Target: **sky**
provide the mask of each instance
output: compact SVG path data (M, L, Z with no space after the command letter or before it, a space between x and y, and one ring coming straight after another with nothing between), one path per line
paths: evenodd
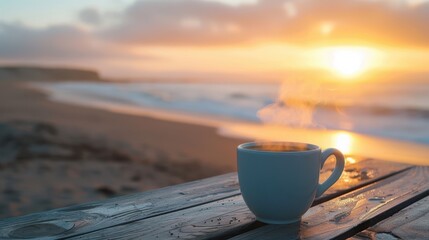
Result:
M313 78L317 72L326 72L326 76L346 79L361 78L386 72L400 72L407 73L426 72L429 59L429 1L421 0L230 0L215 1L191 0L77 0L69 1L47 0L1 0L0 5L0 64L16 64L62 66L93 68L99 70L103 76L119 78L141 78L145 77L174 78L280 78L298 73L302 76Z

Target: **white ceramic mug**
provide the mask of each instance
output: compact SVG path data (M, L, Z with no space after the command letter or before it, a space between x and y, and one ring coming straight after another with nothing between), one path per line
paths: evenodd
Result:
M259 221L271 224L287 224L300 221L302 216L310 207L315 198L320 196L339 179L344 169L344 156L339 150L332 148L327 149L322 152L319 146L304 143L282 142L251 142L239 145L237 149L238 175L242 195L246 204ZM330 177L323 183L319 185L319 172L325 162L333 154L336 159L336 165L334 170Z

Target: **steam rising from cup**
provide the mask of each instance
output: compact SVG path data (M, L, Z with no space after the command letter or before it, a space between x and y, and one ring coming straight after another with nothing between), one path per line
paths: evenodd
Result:
M265 107L258 111L258 116L261 121L266 124L290 126L307 128L320 127L314 121L313 117L315 106L319 103L321 98L320 88L319 84L306 82L296 82L288 83L284 82L280 88L279 94L275 102Z

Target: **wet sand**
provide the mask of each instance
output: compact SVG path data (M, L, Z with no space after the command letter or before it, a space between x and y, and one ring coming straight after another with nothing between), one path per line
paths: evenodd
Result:
M228 122L212 127L213 122L202 122L205 118L193 119L161 113L152 114L153 117L117 112L68 104L49 100L47 95L26 82L9 82L1 81L0 86L0 194L0 218L19 215L141 191L149 190L224 173L236 170L235 147L248 139L255 139L275 141L293 141L315 143L323 148L335 147L347 154L422 165L429 165L429 149L427 145L378 138L342 131L289 128L246 123Z
M372 158L389 161L398 162L416 165L424 165L429 166L429 145L391 139L377 137L339 130L317 129L294 128L282 126L254 124L248 123L241 123L239 124L230 124L225 126L221 131L224 136L245 138L250 139L257 139L263 141L289 141L310 143L318 145L323 149L333 147L339 149L346 155Z
M0 139L1 143L0 170L0 218L25 214L38 211L140 191L158 188L183 182L216 175L236 170L235 155L235 147L245 140L223 137L217 134L217 129L209 127L161 120L147 117L122 114L50 101L45 94L28 86L28 82L11 82L1 81L0 86Z

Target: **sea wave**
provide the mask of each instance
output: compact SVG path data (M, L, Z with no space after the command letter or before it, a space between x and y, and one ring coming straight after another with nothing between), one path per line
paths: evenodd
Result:
M283 95L279 97L279 84L257 84L185 83L84 83L56 83L44 87L60 96L69 95L68 99L73 99L80 104L87 105L98 103L96 107L113 105L130 106L134 108L149 109L156 109L168 112L175 112L197 116L205 116L211 119L228 119L258 123L262 122L278 124L295 127L332 129L339 130L344 130L384 137L425 143L429 144L429 102L425 102L427 97L417 86L415 91L409 87L409 94L395 94L385 93L381 89L377 93L373 88L368 95L356 95L342 91L340 96L332 95L329 100L318 98L314 96L302 94Z
M279 106L287 108L290 107L307 107L322 110L336 112L340 112L357 113L378 116L402 116L414 118L418 118L429 119L429 109L425 108L411 107L396 107L375 105L359 104L350 105L352 104L326 103L322 103L311 101L305 100L287 99L286 101L278 102L273 102L270 104L275 104Z

